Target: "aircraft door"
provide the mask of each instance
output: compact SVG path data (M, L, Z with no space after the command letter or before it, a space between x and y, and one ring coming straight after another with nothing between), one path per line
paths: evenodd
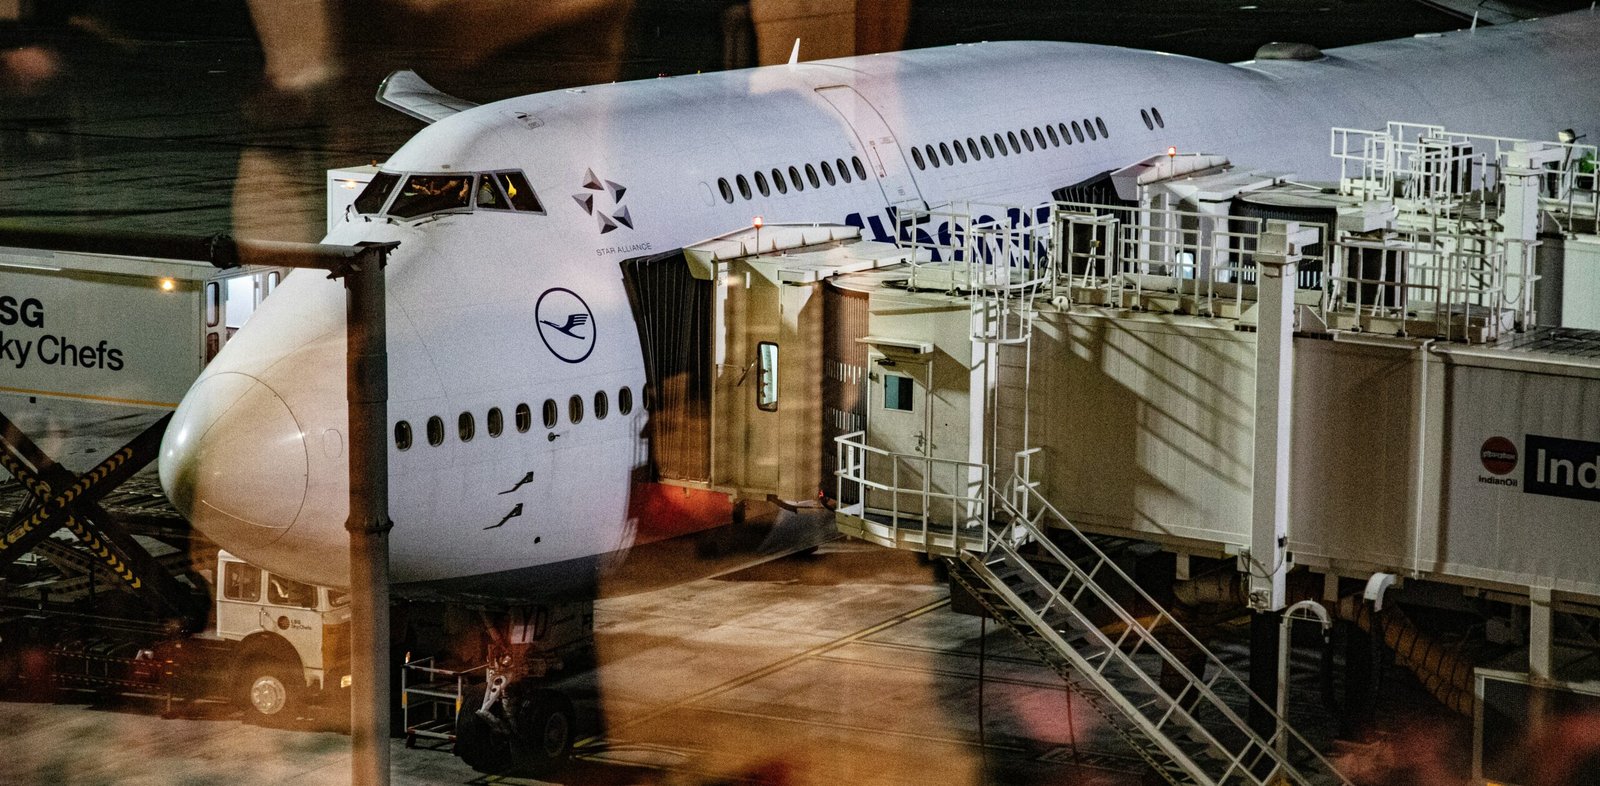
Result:
M907 353L895 353L891 356L875 346L868 354L867 424L865 438L867 446L890 453L885 459L869 461L869 478L874 484L904 490L898 493L880 489L868 489L867 508L885 511L898 510L903 514L920 515L922 511L921 490L929 479L926 475L927 465L920 458L932 456L936 447L932 439L932 402L929 396L932 380L932 366L926 359Z
M840 85L820 88L816 92L840 114L855 134L862 159L881 186L887 205L911 203L918 208L926 207L906 159L891 129L880 113L857 92L849 86Z

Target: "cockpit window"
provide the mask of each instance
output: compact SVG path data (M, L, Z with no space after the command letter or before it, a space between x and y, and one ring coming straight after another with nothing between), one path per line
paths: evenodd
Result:
M387 212L395 217L408 218L436 212L470 207L473 175L412 175L407 180Z
M545 210L522 171L510 171L458 174L430 174L378 173L353 204L363 214L381 214L400 219L412 219L443 212L459 213L473 210L512 211L543 215Z
M513 208L518 211L544 213L543 207L521 171L496 172L492 177L508 198Z
M400 178L397 174L381 172L376 174L354 201L354 206L357 212L364 214L372 214L380 211Z
M511 209L495 184L495 178L491 176L482 176L479 180L476 195L476 206L481 209L506 210Z

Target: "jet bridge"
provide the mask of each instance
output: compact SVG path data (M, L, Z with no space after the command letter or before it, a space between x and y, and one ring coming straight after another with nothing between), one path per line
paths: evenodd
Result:
M952 559L953 579L1083 691L1162 776L1175 783L1342 782L1310 746L1274 719L1254 670L1248 686L1216 663L1192 671L1171 654L1194 639L1164 613L1136 621L1118 602L1142 592L1095 543L1102 534L1153 542L1179 555L1180 575L1191 556L1231 559L1239 566L1234 599L1268 615L1299 599L1318 599L1369 619L1393 582L1526 606L1530 673L1553 674L1552 614L1600 616L1599 547L1588 533L1600 501L1600 334L1581 328L1595 299L1596 190L1593 147L1456 134L1434 126L1391 125L1378 131L1334 130L1332 151L1346 170L1337 186L1295 184L1287 174L1244 171L1216 157L1157 157L1109 176L1123 199L1024 206L957 204L901 212L898 240L913 256L906 264L839 276L833 284L867 298L866 427L838 438L838 526L849 535ZM1322 576L1322 596L1289 586L1290 573ZM1094 622L1121 618L1122 632L1108 636ZM1339 604L1342 582L1368 590Z
M865 298L832 288L829 282L837 276L906 263L913 253L890 244L862 241L858 227L823 224L786 224L749 227L666 253L623 261L623 271L645 355L650 413L650 463L656 479L668 483L723 492L737 498L812 501L831 484L833 437L859 428L864 417L859 392L864 363L856 340L865 324Z

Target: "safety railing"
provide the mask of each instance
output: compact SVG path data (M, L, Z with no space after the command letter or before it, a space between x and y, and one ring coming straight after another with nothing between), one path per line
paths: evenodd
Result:
M1255 298L1255 252L1264 227L1262 219L1160 207L1061 202L1052 205L1054 257L1059 260L1060 288L1070 300L1115 307L1175 311L1206 316L1238 316ZM1301 265L1309 270L1323 267L1320 254L1304 254Z
M835 438L838 449L837 500L856 500L839 506L836 513L855 520L840 525L851 534L895 548L916 547L931 554L952 555L961 551L983 551L990 547L990 468L984 464L888 450L866 444L864 431L857 431Z

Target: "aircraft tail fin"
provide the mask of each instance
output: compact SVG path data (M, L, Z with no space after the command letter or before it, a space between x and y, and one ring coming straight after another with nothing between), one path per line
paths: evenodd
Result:
M1499 0L1416 0L1421 4L1467 20L1472 20L1474 28L1479 24L1492 25L1509 23L1537 17L1545 15L1537 9L1527 5Z
M461 111L474 107L479 104L444 93L426 82L415 72L408 69L393 72L381 82L376 98L380 104L390 107L430 124Z

